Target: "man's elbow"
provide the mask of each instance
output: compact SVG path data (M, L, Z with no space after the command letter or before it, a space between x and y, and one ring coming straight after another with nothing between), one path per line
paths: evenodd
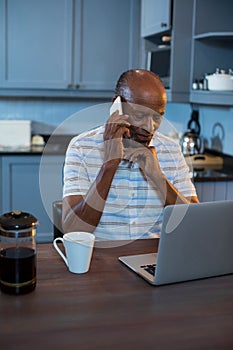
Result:
M96 227L82 220L77 214L71 213L71 215L67 215L62 218L62 225L63 231L64 233L73 232L85 232L94 233Z
M194 197L191 197L190 203L194 204L195 203L200 203L198 197L196 196L192 196Z

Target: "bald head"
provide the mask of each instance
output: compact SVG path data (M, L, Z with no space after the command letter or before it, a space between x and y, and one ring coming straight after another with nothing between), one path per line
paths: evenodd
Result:
M158 76L150 71L141 69L137 69L135 70L130 70L123 73L120 77L116 85L115 92L115 96L121 96L125 101L144 106L152 109L162 115L164 114L166 105L166 92L163 84Z

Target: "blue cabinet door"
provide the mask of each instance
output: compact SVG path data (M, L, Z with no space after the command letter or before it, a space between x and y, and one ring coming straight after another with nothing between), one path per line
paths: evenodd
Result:
M48 96L62 93L58 89L64 94L75 96L84 93L87 98L86 91L112 91L117 79L122 72L131 68L138 68L140 53L140 0L22 0L0 0L0 87L14 89L21 95L26 95L30 88L30 95L45 96L47 91Z
M72 45L72 0L0 0L0 33L1 37L0 44L0 59L1 63L0 74L0 86L8 88L66 88L71 81Z
M57 156L53 155L46 157L46 168L40 169L41 157L40 155L26 156L21 155L19 156L4 156L1 160L1 186L2 190L1 197L1 212L8 212L14 210L19 210L31 213L38 219L39 223L37 234L38 241L48 241L52 239L53 235L52 212L52 202L62 198L62 173L61 169L63 162L63 156ZM42 181L41 178L41 172L42 174ZM46 169L46 175L44 172Z
M142 0L141 5L141 36L144 37L155 34L165 31L169 29L171 25L171 0Z
M76 17L75 40L75 63L74 67L75 79L75 84L79 85L81 90L113 90L116 82L120 74L129 69L139 67L140 25L140 0L77 0L76 4L81 6L76 6L75 19Z
M202 202L215 201L228 200L232 200L233 198L233 181L214 181L210 182L196 182L195 185L197 192L198 197L201 203Z

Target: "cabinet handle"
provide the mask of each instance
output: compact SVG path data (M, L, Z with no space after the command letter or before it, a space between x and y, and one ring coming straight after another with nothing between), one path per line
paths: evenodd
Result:
M67 88L70 89L74 89L72 90L79 89L80 88L80 84L68 84Z
M161 22L161 27L167 27L167 23L163 22Z

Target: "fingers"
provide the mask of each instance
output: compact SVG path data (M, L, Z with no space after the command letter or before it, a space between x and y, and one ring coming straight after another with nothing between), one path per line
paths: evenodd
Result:
M118 111L115 111L110 117L105 126L104 139L104 140L108 140L114 138L120 138L124 137L129 138L130 136L130 130L129 132L130 123L127 121L128 115L119 115Z
M124 148L124 158L133 163L137 162L146 161L146 159L151 159L152 156L153 158L153 153L151 148L146 147L142 145L141 147L137 147L137 148L130 147Z
M115 124L108 124L107 126L106 124L104 135L104 140L108 140L116 138L120 138L121 139L124 137L128 138L130 137L130 133L129 128L123 125Z
M119 111L115 111L110 117L107 122L107 123L111 123L115 124L114 123L127 125L129 128L130 124L129 122L130 116L126 114L119 115Z
M128 160L129 162L134 163L138 160L138 158L142 156L143 154L142 149L139 150L138 148L137 150L134 148L124 148L124 158Z

